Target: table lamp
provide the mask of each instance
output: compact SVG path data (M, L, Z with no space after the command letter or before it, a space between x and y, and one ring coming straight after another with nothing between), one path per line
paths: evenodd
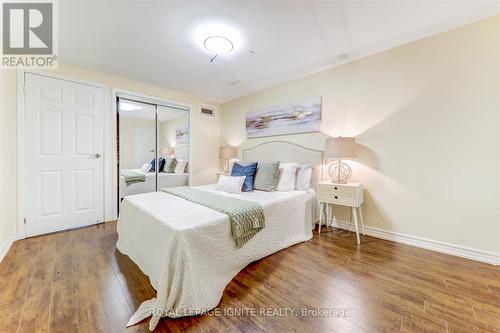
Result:
M161 149L161 154L166 157L168 157L172 155L173 154L173 150L172 147L166 146Z
M229 166L228 161L231 159L236 158L236 147L225 146L221 146L219 150L219 158L223 160L225 160L224 169L225 173L229 172Z
M352 174L352 170L347 164L342 161L344 159L350 159L357 158L355 138L353 137L338 137L334 138L330 138L326 140L325 149L325 156L327 161L334 160L328 167L328 173L333 183L347 183Z

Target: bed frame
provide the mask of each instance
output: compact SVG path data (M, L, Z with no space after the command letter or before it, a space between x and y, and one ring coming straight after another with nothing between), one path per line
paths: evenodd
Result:
M303 164L311 164L312 168L311 188L317 189L317 185L323 178L323 151L307 148L307 147L290 142L284 141L269 141L267 142L261 143L249 148L242 149L241 152L242 162L249 162L255 161L266 162L271 162L275 161L286 162L297 162Z

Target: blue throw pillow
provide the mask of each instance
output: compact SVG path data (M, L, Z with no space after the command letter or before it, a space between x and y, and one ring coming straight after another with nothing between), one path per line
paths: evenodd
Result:
M164 168L165 164L165 159L161 158L159 160L159 168L158 172L162 172ZM151 170L150 168L149 172L155 172L156 159L154 159L150 162L151 166Z
M159 160L159 168L158 172L163 172L164 170L165 165L166 161L165 159L161 157Z
M232 169L231 176L246 176L243 186L242 191L245 192L252 192L253 190L254 178L256 172L257 166L257 162L252 163L248 165L244 166L236 162L235 162Z

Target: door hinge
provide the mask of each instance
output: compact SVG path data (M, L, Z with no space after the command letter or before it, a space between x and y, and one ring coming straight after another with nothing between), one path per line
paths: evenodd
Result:
M24 218L24 223L26 226L27 220L27 218Z
M26 86L23 86L22 89L23 94L26 94Z

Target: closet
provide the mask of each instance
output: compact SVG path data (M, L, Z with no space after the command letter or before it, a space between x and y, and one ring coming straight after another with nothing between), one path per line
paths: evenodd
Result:
M126 94L117 94L117 122L118 186L118 204L125 196L158 191L163 188L188 185L189 175L190 114L189 107L179 104L163 102L154 99Z

